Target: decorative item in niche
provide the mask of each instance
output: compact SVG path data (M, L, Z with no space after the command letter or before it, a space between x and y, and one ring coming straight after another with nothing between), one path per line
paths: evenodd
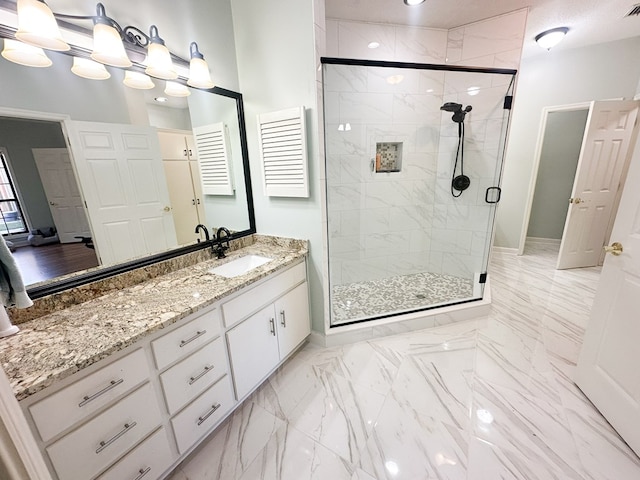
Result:
M384 142L376 144L375 172L401 172L402 156L402 142Z

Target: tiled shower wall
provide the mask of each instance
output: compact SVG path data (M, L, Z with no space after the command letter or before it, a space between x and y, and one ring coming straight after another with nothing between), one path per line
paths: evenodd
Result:
M419 70L327 66L324 82L325 121L330 269L332 284L341 284L425 271L468 277L481 271L489 240L489 220L494 211L484 201L485 188L494 185L502 124L502 104L510 76ZM527 11L523 10L448 31L444 30L326 20L327 56L444 64L449 55L451 64L513 68L518 66ZM467 139L465 143L465 174L472 178L471 187L459 198L453 199L449 189L457 138L457 125L438 109L447 100L474 106L467 118ZM397 173L373 173L376 142L403 142L403 169ZM375 51L366 47L373 39L382 45ZM400 83L390 84L388 78L403 75ZM477 95L469 95L468 87L476 87Z

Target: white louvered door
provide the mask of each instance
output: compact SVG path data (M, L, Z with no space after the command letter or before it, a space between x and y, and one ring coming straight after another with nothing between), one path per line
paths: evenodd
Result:
M203 195L234 195L233 173L230 160L231 154L226 131L224 123L222 122L199 127L193 129L200 170L202 189Z
M289 109L258 115L258 125L260 145L260 153L263 169L264 193L268 196L299 197L309 197L305 116L304 107L296 107Z

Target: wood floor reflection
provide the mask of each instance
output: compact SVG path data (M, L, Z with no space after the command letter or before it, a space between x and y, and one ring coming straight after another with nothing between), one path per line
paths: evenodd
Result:
M87 247L83 244L77 243L63 243L54 244L35 247L29 246L18 247L13 253L15 259L21 271L25 285L29 285L78 271L98 266L98 261L94 250Z

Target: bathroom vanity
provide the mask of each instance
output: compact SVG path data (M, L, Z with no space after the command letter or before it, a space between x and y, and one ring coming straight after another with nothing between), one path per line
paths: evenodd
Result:
M0 344L0 357L33 434L53 477L61 480L114 479L145 480L163 478L304 342L310 333L310 323L306 265L307 245L302 241L259 242L231 253L226 259L205 261L21 324L21 333ZM209 272L212 268L250 254L268 257L273 260L227 278Z

